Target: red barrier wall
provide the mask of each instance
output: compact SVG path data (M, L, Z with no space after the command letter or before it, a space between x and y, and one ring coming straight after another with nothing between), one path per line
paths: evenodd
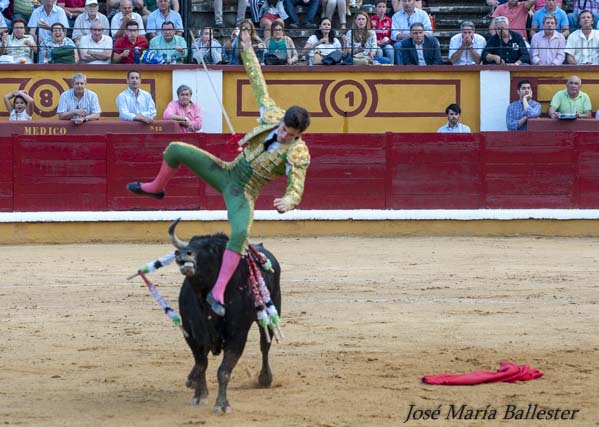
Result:
M476 134L311 134L306 137L312 156L302 209L434 209L521 208L599 208L599 147L595 133L495 132ZM159 168L162 151L170 141L179 140L199 146L225 159L234 158L223 142L229 136L197 134L110 134L81 136L20 136L0 139L0 211L120 210L149 209L225 209L217 192L203 184L189 171L182 169L168 188L167 197L162 201L130 195L125 189L126 183L136 179L151 179ZM286 181L281 179L268 185L256 205L256 209L272 209L272 199L284 192Z

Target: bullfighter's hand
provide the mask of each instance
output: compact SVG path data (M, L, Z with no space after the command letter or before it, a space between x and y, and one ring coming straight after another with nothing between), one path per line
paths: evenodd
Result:
M293 207L287 202L284 199L280 198L276 198L278 199L274 199L273 204L279 213L284 213L289 211L293 209Z
M240 42L242 49L247 50L253 49L252 48L252 44L251 35L249 30L241 30L240 33L239 38L240 36Z

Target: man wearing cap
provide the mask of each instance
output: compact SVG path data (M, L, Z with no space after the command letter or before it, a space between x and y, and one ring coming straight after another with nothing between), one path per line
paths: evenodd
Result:
M110 36L103 34L104 30L100 22L93 22L91 29L91 33L82 37L80 40L79 49L80 63L85 64L110 64L111 62L113 42Z
M70 28L66 14L64 10L56 5L55 4L55 0L43 0L42 6L35 9L32 14L27 25L30 29L29 33L35 37L37 35L40 42L51 37L52 34L50 30L51 26L55 23L61 23L66 29Z
M99 12L98 0L86 0L85 5L85 12L78 16L73 27L72 39L78 44L82 36L89 34L93 23L99 23L104 30L103 33L108 36L110 27L109 22L106 16Z
M17 63L22 62L29 64L33 63L33 56L37 51L37 46L32 36L28 34L25 34L26 23L24 18L20 17L13 17L13 28L12 35L9 36L6 32L2 34L2 46L0 49L0 55L11 55Z

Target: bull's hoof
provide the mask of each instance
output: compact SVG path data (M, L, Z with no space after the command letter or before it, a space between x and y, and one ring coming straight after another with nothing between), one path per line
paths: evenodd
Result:
M267 388L271 387L273 378L272 373L269 371L262 371L259 375L258 380L258 384L262 387Z
M127 190L132 193L140 195L145 195L154 198L159 199L163 199L165 194L164 192L154 193L144 191L141 187L141 182L137 181L138 182L132 182L127 184Z
M208 402L208 399L205 397L198 397L194 396L192 399L192 405L195 406L199 405L200 406L206 406Z
M221 317L225 317L225 307L213 297L211 292L209 292L206 298L206 300L215 314Z
M218 415L221 414L228 414L232 413L232 409L230 405L227 403L223 405L216 404L213 409L214 413Z

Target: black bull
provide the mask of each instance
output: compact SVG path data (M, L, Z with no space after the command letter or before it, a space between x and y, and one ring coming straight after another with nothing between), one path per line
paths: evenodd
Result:
M222 318L214 314L205 300L208 293L216 281L225 247L229 237L223 234L193 237L188 243L176 238L175 230L178 220L169 227L169 235L176 248L176 261L182 273L186 276L181 289L179 299L179 306L183 327L189 336L185 338L194 356L195 364L188 376L186 385L195 390L192 404L206 404L208 393L206 378L209 351L216 355L223 351L223 359L217 374L219 388L214 408L215 412L230 412L231 408L227 398L227 388L232 372L243 352L251 326L256 322L256 311L249 284L249 267L244 257L229 283L225 293L226 316ZM274 273L262 271L267 286L271 294L271 298L279 313L281 313L280 266L274 255L259 245L259 250L271 260ZM260 334L260 347L262 355L262 365L258 380L259 386L268 387L272 384L272 375L269 364L268 356L270 345L263 328L259 328Z

